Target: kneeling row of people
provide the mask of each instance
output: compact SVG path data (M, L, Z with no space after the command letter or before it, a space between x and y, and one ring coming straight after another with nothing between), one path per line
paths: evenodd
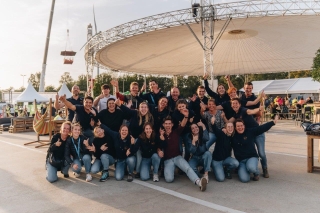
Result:
M136 139L130 136L128 127L124 125L121 126L119 132L114 131L102 124L94 129L95 139L91 145L85 137L81 135L81 128L79 124L73 124L71 129L71 122L66 122L62 124L60 133L53 136L49 149L46 163L47 173L47 181L52 182L58 180L57 171L61 170L65 177L69 177L68 172L70 166L76 178L80 176L80 172L83 164L86 174L86 181L92 181L92 174L102 171L100 181L105 181L109 176L109 166L116 163L115 176L116 180L122 180L127 169L128 175L127 181L132 181L134 168L136 164L136 160L135 153L140 149L142 157L140 172L141 180L148 180L150 177L149 173L152 165L153 171L153 181L159 181L158 171L160 166L161 159L164 159L164 175L166 182L173 182L174 178L174 171L176 166L186 173L190 180L200 187L201 191L204 191L209 181L208 174L211 165L217 181L224 181L225 178L231 178L231 171L238 167L238 174L241 182L248 182L250 179L250 174L253 173L253 180L259 180L258 155L255 148L254 137L270 129L277 122L277 118L273 121L252 129L246 129L244 123L241 119L236 120L235 124L231 123L227 123L224 132L215 126L215 116L212 117L211 122L214 132L217 138L213 153L209 152L209 146L208 142L209 138L205 125L201 122L191 125L191 132L188 138L191 156L189 162L182 158L179 143L179 138L187 121L188 114L188 110L184 110L185 117L177 129L172 130L173 122L169 117L164 120L163 126L158 135L154 132L151 123L144 124L143 133ZM49 153L53 153L56 159L64 159L60 166L53 166L49 157ZM202 165L204 169L204 175L201 179L197 168ZM91 165L92 157L92 153L95 157L95 161ZM231 157L232 148L236 158Z

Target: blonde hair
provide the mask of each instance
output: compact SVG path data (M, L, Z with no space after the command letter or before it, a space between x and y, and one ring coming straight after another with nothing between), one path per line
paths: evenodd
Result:
M95 127L93 133L94 131L94 137L99 137L97 135L97 131L99 128L102 129L100 126L97 126Z
M62 130L64 129L62 129L64 125L69 125L70 130L71 132L72 123L70 121L67 121L63 122L60 128L60 133L62 133Z
M75 127L79 127L81 131L81 125L78 123L73 123L71 126L71 134L72 136L72 131Z
M152 114L150 113L148 104L146 102L142 102L141 104L140 102L139 109L141 105L146 105L148 107L148 111L146 115L145 116L145 123L149 122L150 123L153 125L154 122ZM139 125L140 127L143 123L142 122L142 117L144 116L142 116L140 111L138 111L137 115L139 118Z

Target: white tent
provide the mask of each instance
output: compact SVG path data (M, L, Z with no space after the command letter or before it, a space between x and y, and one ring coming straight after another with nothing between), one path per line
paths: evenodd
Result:
M32 102L36 99L37 102L45 102L49 101L49 99L45 97L44 97L37 93L37 92L32 85L30 81L26 89L16 98L16 102Z
M253 85L253 93L258 94L263 90L264 90L265 94L304 94L319 93L320 91L320 82L315 81L310 77L308 78L302 78L288 79L274 80L256 81L252 81ZM243 91L243 89L240 90Z
M65 94L66 96L66 98L68 98L72 97L72 93L70 91L67 87L65 83L63 83L61 88L58 93L60 97L61 96Z

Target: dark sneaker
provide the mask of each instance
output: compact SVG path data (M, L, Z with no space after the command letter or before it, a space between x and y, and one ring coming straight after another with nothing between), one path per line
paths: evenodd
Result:
M64 178L69 178L69 174L64 174Z
M135 178L140 178L140 173L136 173L135 176Z
M206 189L207 183L207 179L203 177L202 177L199 182L200 189L201 191L205 191Z
M265 168L263 170L263 177L265 178L269 178L269 175L268 170L269 169Z
M251 179L254 181L259 181L259 175L254 174L254 175Z
M128 182L132 182L133 180L133 175L129 173L127 179Z
M100 182L104 182L108 179L109 175L107 171L102 171L102 176L101 174Z
M232 177L231 173L229 169L226 169L225 172L225 178L228 179L232 179Z

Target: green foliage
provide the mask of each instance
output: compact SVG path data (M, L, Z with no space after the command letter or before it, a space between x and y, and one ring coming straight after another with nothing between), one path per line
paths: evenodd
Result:
M23 92L25 89L26 88L22 86L18 89L15 89L14 92Z
M77 77L79 78L77 79L79 80L75 81L75 84L79 86L81 92L82 91L87 91L87 76L85 75L81 75Z
M45 92L57 92L57 91L53 85L50 85L45 87Z
M313 60L312 73L312 78L315 80L320 82L320 49L318 49L316 53L316 55Z
M31 82L36 91L39 91L40 82L41 72L36 72L35 74L31 74L28 80L28 82Z
M69 72L65 72L61 77L60 81L58 82L61 84L63 84L65 82L67 87L69 88L67 89L71 90L72 87L75 83Z

